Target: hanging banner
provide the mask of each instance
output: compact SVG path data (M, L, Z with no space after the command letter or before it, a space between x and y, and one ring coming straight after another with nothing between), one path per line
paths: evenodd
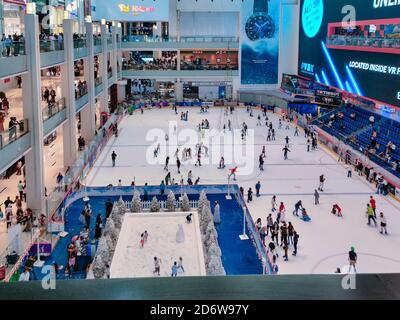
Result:
M247 0L242 4L241 12L241 85L255 85L278 84L278 78L279 35L280 9L280 0Z

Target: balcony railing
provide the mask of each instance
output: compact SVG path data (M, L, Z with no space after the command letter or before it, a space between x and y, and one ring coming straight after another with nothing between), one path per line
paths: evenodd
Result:
M177 68L176 64L164 64L160 65L156 64L123 64L123 70L177 70Z
M64 50L64 44L62 40L41 40L40 43L40 51L41 53L48 52L59 51Z
M238 37L230 36L185 36L180 38L180 42L235 42L239 41ZM178 37L170 37L136 36L124 36L122 39L123 42L178 42Z
M113 41L112 36L113 35L108 35L107 38L107 44L112 44Z
M223 64L225 65L217 64L210 64L198 65L190 63L182 62L181 63L181 70L238 70L238 65L233 65Z
M7 130L2 132L0 132L0 150L4 148L7 145L18 139L29 132L28 124L28 120L21 120L14 126L13 126Z
M82 38L76 38L73 40L74 46L75 49L84 48L87 46L86 38L84 37L80 37Z
M96 37L93 38L94 42L94 46L100 46L102 45L102 41L101 37L94 36Z
M97 87L101 85L102 85L102 77L98 77L96 78L95 79L95 87Z
M383 38L361 37L337 35L333 35L327 38L327 45L336 46L351 46L363 48L371 48L392 49L398 49L400 52L400 38Z
M109 71L108 74L108 78L109 80L112 76L112 71Z
M8 44L3 41L1 42L0 43L0 57L9 57L16 56L25 55L25 43L24 41L20 42L13 42Z
M88 89L85 85L85 87L77 88L75 91L75 100L77 100L81 98L87 94L88 94Z
M47 120L55 115L64 109L65 109L66 105L65 98L61 98L61 99L53 103L50 102L42 111L43 113L43 119L44 121Z

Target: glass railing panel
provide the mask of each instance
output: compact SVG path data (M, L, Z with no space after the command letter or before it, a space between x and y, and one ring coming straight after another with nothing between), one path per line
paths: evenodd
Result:
M88 94L88 90L86 86L80 88L77 88L75 91L75 100L77 100Z
M48 52L59 51L64 50L64 45L63 40L41 40L40 43L40 51L41 53Z
M24 55L26 54L25 49L25 43L24 41L20 41L8 43L4 41L0 42L0 57L8 57Z
M76 49L81 48L85 48L87 46L86 39L85 37L80 37L82 38L75 38L73 41L75 50Z
M47 106L46 107L42 109L43 117L43 119L44 121L52 117L67 107L66 106L65 98L61 98L61 99L55 102L49 102Z
M0 133L0 150L4 148L7 145L18 139L29 132L28 124L28 120L24 119L25 120L18 121L6 130L1 132Z

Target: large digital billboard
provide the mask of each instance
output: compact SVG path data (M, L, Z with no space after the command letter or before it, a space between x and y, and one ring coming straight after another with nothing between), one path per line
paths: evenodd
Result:
M279 33L280 11L280 0L246 0L242 6L241 15L241 85L254 85L277 84L278 80Z
M142 0L92 0L92 15L93 20L98 21L102 19L118 21L141 21L145 22L150 21L168 21L169 17L169 1L165 0L164 1Z
M330 86L362 96L400 107L400 0L301 0L300 15L299 61L299 75L307 77Z

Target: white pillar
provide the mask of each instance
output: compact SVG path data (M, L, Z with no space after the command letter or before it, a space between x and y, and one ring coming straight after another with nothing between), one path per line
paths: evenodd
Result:
M61 71L62 91L66 100L66 106L67 120L63 126L64 160L64 164L66 167L71 166L75 163L77 151L77 137L76 112L74 76L74 58L73 35L74 20L70 19L66 19L63 21L64 41L65 63L61 67Z
M121 43L117 43L117 52L118 68L117 73L121 74L122 70L122 50L120 46ZM121 42L122 42L122 28L118 28L119 40ZM119 78L118 80L120 80Z
M108 71L107 67L108 63L108 55L107 34L107 26L105 25L101 25L101 29L102 49L102 53L101 57L102 57L101 71L102 77L103 91L98 98L100 102L101 110L101 112L109 112L108 103Z
M175 84L175 97L177 101L183 101L183 84L179 78L178 78Z
M117 61L118 57L117 44L117 35L118 31L117 22L113 22L114 25L112 27L112 49L110 53L110 57L112 70L112 77L115 79L117 79Z
M28 72L22 75L23 92L23 109L24 117L28 120L28 124L31 135L31 141L32 149L25 155L27 194L27 206L32 209L35 215L46 214L44 192L44 162L43 139L43 120L41 102L40 54L39 41L39 30L38 17L32 13L25 16L25 41L27 58Z
M84 138L88 144L92 139L94 137L96 128L95 121L96 108L95 101L95 92L94 69L94 52L93 31L93 27L92 23L86 23L86 32L87 44L88 58L84 60L84 67L85 79L87 83L88 87L88 97L89 101L88 106L84 108L81 113L81 130L83 138Z
M118 102L121 102L125 100L126 98L126 92L127 80L119 80L117 83L118 87L117 85L118 98Z

